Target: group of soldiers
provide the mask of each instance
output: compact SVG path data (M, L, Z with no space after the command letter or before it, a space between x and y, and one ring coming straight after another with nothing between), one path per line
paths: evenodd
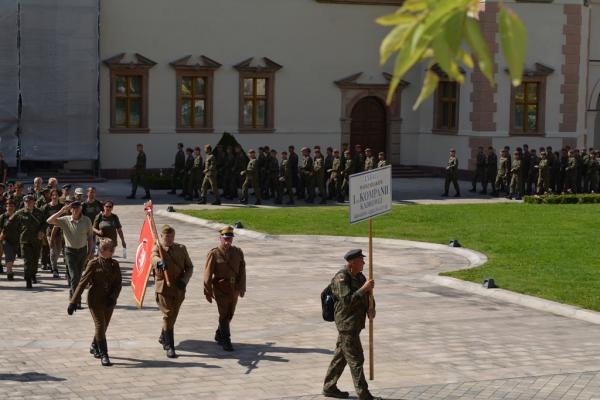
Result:
M282 204L286 195L288 205L295 204L295 199L304 199L306 203L314 203L317 198L322 205L329 200L344 202L348 194L350 174L386 166L385 154L381 152L376 155L370 147L363 150L362 145L356 145L351 153L347 144L343 146L342 151L328 147L323 154L319 145L312 148L303 147L298 155L293 145L280 152L267 146L251 149L245 154L240 146L217 146L213 149L211 145L184 149L183 143L178 143L173 169L171 194L176 194L177 187L183 187L179 195L190 201L197 200L199 204L207 204L210 189L214 197L213 205L221 205L221 195L229 201L238 198L243 205L249 203L249 188L253 189L256 205L261 204L262 200L273 199L275 204ZM142 144L137 144L138 154L132 178L132 192L129 198L135 198L138 184L143 182L146 159ZM149 188L146 187L146 198L150 198Z
M586 193L598 193L599 189L600 167L600 151L593 149L575 149L567 146L559 151L553 151L552 146L540 147L539 151L526 145L517 148L511 153L510 146L505 146L498 157L495 149L491 146L486 149L480 146L476 158L476 165L473 175L471 192L476 192L478 183L482 184L480 194L488 194L488 187L490 187L489 195L498 196L503 194L510 199L521 199L523 195L567 194ZM444 196L448 196L450 182L454 185L456 198L460 196L460 190L458 186L458 163L455 150L451 149L447 167Z

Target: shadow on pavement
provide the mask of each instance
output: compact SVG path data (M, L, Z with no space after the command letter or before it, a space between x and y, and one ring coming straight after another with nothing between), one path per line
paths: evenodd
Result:
M126 368L191 368L195 367L204 368L221 368L220 366L203 363L183 362L177 362L165 360L144 360L131 358L121 357L117 357L111 356L111 360L122 360L131 362L129 363L125 363L113 362L113 366L120 366Z
M19 374L0 374L0 381L7 380L22 382L50 381L66 381L66 378L55 377L44 373L32 372L26 372Z
M317 348L302 348L282 347L274 346L275 342L270 342L263 344L252 344L234 343L235 352L224 352L216 342L197 340L187 340L181 342L176 349L200 354L219 359L237 359L239 364L247 369L245 374L249 374L255 369L259 368L258 365L260 361L289 363L289 359L283 357L278 355L272 355L272 353L285 354L297 354L314 353L332 355L333 351Z

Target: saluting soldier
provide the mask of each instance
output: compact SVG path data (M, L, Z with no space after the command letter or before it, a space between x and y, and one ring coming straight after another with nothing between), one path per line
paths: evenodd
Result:
M225 351L234 351L231 340L230 324L235 312L238 299L244 297L246 290L246 266L243 251L239 248L232 245L234 234L234 228L229 226L220 230L219 245L208 252L204 273L204 293L208 302L212 303L213 297L216 301L219 315L219 325L215 335L215 340L222 346Z
M178 182L183 181L185 173L186 156L184 152L184 147L183 143L177 143L177 150L173 166L173 170L171 184L171 190L168 194L176 194L176 190Z
M350 175L352 175L354 171L353 161L350 155L350 150L345 150L344 155L345 161L344 166L341 172L342 178L343 179L339 193L338 198L338 202L344 202L346 197L349 193L349 185Z
M513 154L513 158L510 171L511 175L509 194L506 198L520 200L522 195L522 173L521 171L522 165L520 153L517 149Z
M387 166L388 164L385 157L385 153L383 152L379 152L378 155L378 159L377 168L381 168Z
M449 157L446 169L446 174L444 190L443 197L448 197L449 191L450 183L452 183L454 187L455 191L455 197L460 197L460 189L458 183L458 161L455 149L451 148L449 153Z
M25 207L17 211L9 220L5 229L8 230L15 229L19 231L19 240L21 248L21 253L24 259L25 268L24 275L27 289L32 288L32 283L37 283L36 277L42 244L42 240L45 234L46 221L43 212L39 209L35 208L35 199L32 195L27 195L23 197Z
M368 171L374 169L375 169L375 161L374 157L372 153L372 149L370 148L366 148L365 151L365 156L366 154L364 166L364 171Z
M209 183L215 199L212 205L221 205L220 197L219 188L217 181L217 162L216 158L212 153L212 147L209 145L205 145L205 149L206 159L204 167L204 179L202 184L201 195L200 199L198 204L206 204L207 200L208 193L208 189Z
M164 225L161 230L161 238L160 243L156 243L152 252L151 262L155 273L155 283L156 301L163 315L162 331L158 342L162 344L168 358L173 358L177 357L175 350L174 337L174 327L181 305L184 300L187 286L193 273L193 265L185 246L175 242L175 229L168 225ZM166 285L165 272L168 276L171 286ZM162 251L157 247L161 246Z
M301 148L302 158L302 163L300 167L300 177L303 194L303 198L306 191L306 203L313 203L315 195L314 180L314 165L313 160L310 156L310 148L306 147Z
M344 257L346 261L345 267L336 273L331 282L331 289L336 299L334 311L335 324L338 331L338 337L333 358L329 366L324 382L323 395L327 397L348 398L350 393L341 391L336 385L346 365L349 366L358 399L363 400L381 399L370 394L363 370L364 356L362 345L360 339L360 332L364 329L367 315L370 319L375 318L375 303L368 301L374 287L374 281L365 277L362 273L365 264L362 249L355 249L347 252Z
M472 188L469 192L476 192L476 186L478 181L484 186L485 177L486 161L486 156L483 147L479 145L478 152L476 158L476 169L475 169L472 181Z
M324 159L321 154L319 149L315 149L315 156L313 164L314 175L315 179L315 183L319 190L319 195L321 199L320 204L326 204L327 200L327 195L325 187L326 181L325 177L326 171L324 165Z
M244 182L242 186L242 197L239 201L243 204L248 204L248 191L249 187L253 188L256 198L255 205L261 205L261 192L259 180L259 172L256 158L256 154L255 150L251 149L248 151L249 159L245 170L241 172L241 175L245 177Z
M96 358L101 358L101 366L111 366L106 337L106 332L119 296L122 286L122 277L119 263L113 259L114 243L111 239L103 238L99 244L99 256L89 261L79 283L70 300L67 311L69 316L73 314L80 304L83 291L89 284L87 303L95 325L95 333L89 352Z
M282 151L281 154L281 165L280 163L278 182L279 183L278 190L278 204L281 204L283 197L283 192L285 187L289 199L287 205L294 205L293 182L292 168L287 157L288 157L287 151Z
M540 159L537 165L533 167L538 171L537 182L537 194L541 195L552 190L549 188L550 176L550 172L551 166L549 161L546 156L546 152L542 151L540 154Z
M142 199L150 199L151 197L146 177L146 156L144 150L143 144L139 143L136 147L138 152L135 165L133 167L133 171L131 180L132 182L132 188L130 196L126 197L130 199L135 199L136 194L138 185L142 185L145 191L145 195Z

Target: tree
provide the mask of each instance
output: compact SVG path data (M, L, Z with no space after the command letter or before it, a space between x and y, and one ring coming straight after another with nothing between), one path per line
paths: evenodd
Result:
M436 64L452 79L462 84L465 79L458 66L462 65L473 70L475 57L478 67L494 87L493 61L488 47L481 34L478 18L480 7L480 0L406 0L395 13L381 17L376 21L381 25L394 27L382 41L380 49L380 61L383 66L392 56L396 55L387 101L391 102L394 93L402 78L412 67L421 62L428 62L428 67L420 94L413 107L415 109L436 90L439 79L438 75L430 68ZM524 25L516 13L510 9L500 0L499 7L499 25L501 48L508 67L513 86L520 85L523 72L527 46L527 33Z

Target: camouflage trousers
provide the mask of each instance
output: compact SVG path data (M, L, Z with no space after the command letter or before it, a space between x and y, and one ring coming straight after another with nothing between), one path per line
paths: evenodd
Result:
M341 375L347 363L349 367L357 395L359 400L370 398L367 381L366 381L363 368L364 360L363 348L360 339L360 332L339 332L333 359L330 364L325 378L323 390L326 392L334 390Z
M509 192L510 195L521 196L522 196L522 180L519 174L517 173L513 173L511 177Z

